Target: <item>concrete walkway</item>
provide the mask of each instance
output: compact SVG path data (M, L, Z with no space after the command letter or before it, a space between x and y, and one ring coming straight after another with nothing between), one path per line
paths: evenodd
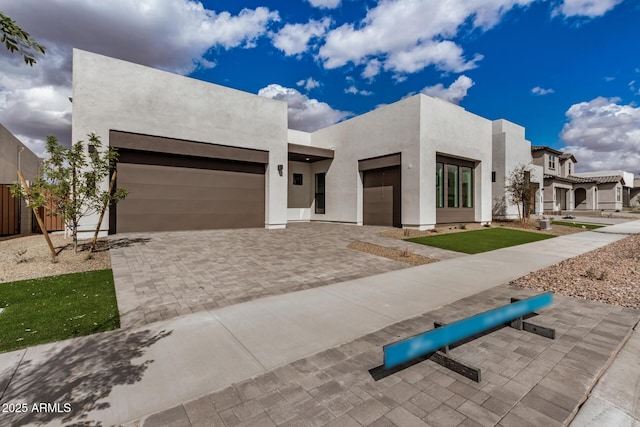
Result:
M640 233L640 220L590 232L579 233L538 242L391 272L332 285L266 298L150 324L143 327L124 329L32 348L0 355L0 390L5 390L1 402L33 402L72 403L73 412L4 414L10 426L41 422L57 425L79 420L97 422L107 425L129 422L166 409L311 355L502 284L533 271L603 246L625 237L625 233Z

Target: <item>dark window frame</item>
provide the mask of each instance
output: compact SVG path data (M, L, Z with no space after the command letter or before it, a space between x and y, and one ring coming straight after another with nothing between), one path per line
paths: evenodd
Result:
M315 193L315 214L326 214L326 173L317 173L314 175Z
M293 173L292 181L292 185L298 186L302 186L303 184L303 174L301 173Z
M473 161L451 157L444 155L437 155L436 158L436 208L441 209L471 209L475 207L475 171L477 164ZM457 204L449 205L449 179L448 166L455 166L457 171ZM465 167L471 170L471 183L469 195L470 197L470 206L466 206L463 197L463 188L462 171ZM442 164L443 172L443 183L441 190L438 186L438 169ZM443 203L441 207L439 204L438 191L442 191Z

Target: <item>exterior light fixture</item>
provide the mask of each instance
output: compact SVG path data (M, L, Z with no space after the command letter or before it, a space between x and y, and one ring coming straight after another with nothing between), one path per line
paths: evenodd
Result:
M277 169L280 176L283 176L283 166L284 165L280 164L278 166L277 164Z
M95 145L91 144L88 145L88 150L89 154L94 154L96 152L96 148Z

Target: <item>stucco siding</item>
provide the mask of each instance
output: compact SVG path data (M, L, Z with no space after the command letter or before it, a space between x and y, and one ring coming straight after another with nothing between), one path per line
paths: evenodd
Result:
M402 189L402 223L419 223L418 200L419 194L418 171L420 167L419 162L404 159L418 159L420 150L419 133L420 129L419 118L420 104L419 97L412 97L315 132L311 136L312 145L324 148L335 148L335 158L331 161L314 163L314 174L322 169L326 171L326 213L322 215L311 214L312 219L362 224L362 179L358 169L358 160L398 153L402 155L401 175ZM318 165L324 162L326 166Z
M74 49L73 60L73 108L72 135L73 141L86 138L87 133L94 132L100 137L104 145L108 145L110 129L142 134L270 151L265 178L265 227L281 227L287 223L287 106L285 102L273 100L228 88L127 62ZM93 229L98 218L92 217L83 221L80 226L81 230ZM284 167L283 176L278 175L277 167L280 163ZM100 228L104 230L108 228L105 220Z
M474 206L476 222L491 222L491 211L492 131L491 121L469 112L458 106L439 99L422 95L418 95L421 102L420 131L420 173L419 185L420 215L418 224L429 226L436 223L436 199L435 187L436 154L442 154L447 156L470 160L477 162L473 179L474 183Z

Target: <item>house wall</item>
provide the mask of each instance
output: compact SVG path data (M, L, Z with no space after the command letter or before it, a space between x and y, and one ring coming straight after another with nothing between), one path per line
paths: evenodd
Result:
M549 175L560 176L560 167L559 156L556 155L556 165L555 169L549 169L549 153L544 150L537 150L534 152L532 152L532 158L533 164L543 167L543 174Z
M429 228L436 224L436 176L435 172L436 154L476 161L474 180L474 213L476 222L490 223L492 219L491 212L492 207L491 184L492 158L492 122L451 103L424 95L416 95L421 102L420 116L420 145L419 198L420 208L418 214L418 222L403 222L408 225L423 228ZM407 168L413 164L410 156L402 161L408 160ZM413 217L406 220L412 221Z
M17 171L19 166L23 173L26 180L33 181L38 174L41 160L9 131L4 126L0 125L0 184L11 184L18 181ZM20 233L30 233L32 229L32 210L28 208L23 200L20 206ZM19 147L23 148L19 154Z
M363 216L363 196L362 174L358 172L358 161L397 153L401 153L401 215L403 228L431 229L436 225L435 174L436 154L478 161L474 178L474 219L479 222L491 222L491 122L451 103L423 95L417 95L313 133L311 137L312 146L335 149L335 158L331 161L312 163L312 174L326 171L326 214L318 215L311 209L311 219L362 224Z
M558 176L567 177L570 175L574 175L575 173L575 163L570 158L563 160L560 170L560 175Z
M597 188L596 184L592 183L585 183L583 184L574 184L574 201L576 210L597 210L596 199L596 194ZM585 194L586 198L584 201L579 201L577 193L579 189L585 190Z
M283 228L287 221L287 178L289 174L287 166L287 103L278 101L119 60L75 49L73 55L73 105L72 140L86 139L88 133L95 132L107 147L109 140L109 130L115 130L269 151L269 161L265 176L265 228ZM97 221L97 215L85 219L80 225L80 232L93 229ZM104 233L108 230L108 213L101 226ZM285 165L283 176L278 176L277 164Z
M631 189L630 194L630 206L636 208L640 207L640 179L636 179L632 182L634 183L634 188Z
M288 138L288 142L294 144L311 146L311 133L290 129L289 128L287 132Z
M558 199L556 189L558 188L566 190L565 200L566 208L562 210L574 210L573 186L569 184L553 182L552 180L548 179L544 181L544 190L543 195L544 199L543 204L545 212L553 212L561 210L561 200Z
M616 201L616 188L622 188L622 183L606 183L604 184L598 184L598 204L597 209L604 210L622 210L622 201Z
M520 165L526 165L531 174L531 182L542 183L542 167L532 165L531 144L525 138L525 130L522 126L500 119L492 122L493 137L492 148L492 156L493 170L496 174L496 180L492 184L492 214L494 218L504 218L513 219L518 218L518 207L509 202L509 197L505 189L507 179L512 171ZM540 207L535 210L539 211Z
M288 221L306 221L310 220L310 213L313 200L314 182L314 178L311 172L312 168L312 164L308 163L290 161L288 171L289 175L287 179L288 181L288 202L287 217ZM293 185L293 173L303 174L303 185Z
M333 160L312 163L312 174L326 172L326 214L315 214L311 208L311 219L361 224L363 219L362 208L362 177L358 170L358 160L388 155L400 152L402 156L401 176L402 196L402 224L420 224L419 201L419 194L420 153L420 96L409 98L315 132L311 136L312 145L324 148L335 148L335 156Z

